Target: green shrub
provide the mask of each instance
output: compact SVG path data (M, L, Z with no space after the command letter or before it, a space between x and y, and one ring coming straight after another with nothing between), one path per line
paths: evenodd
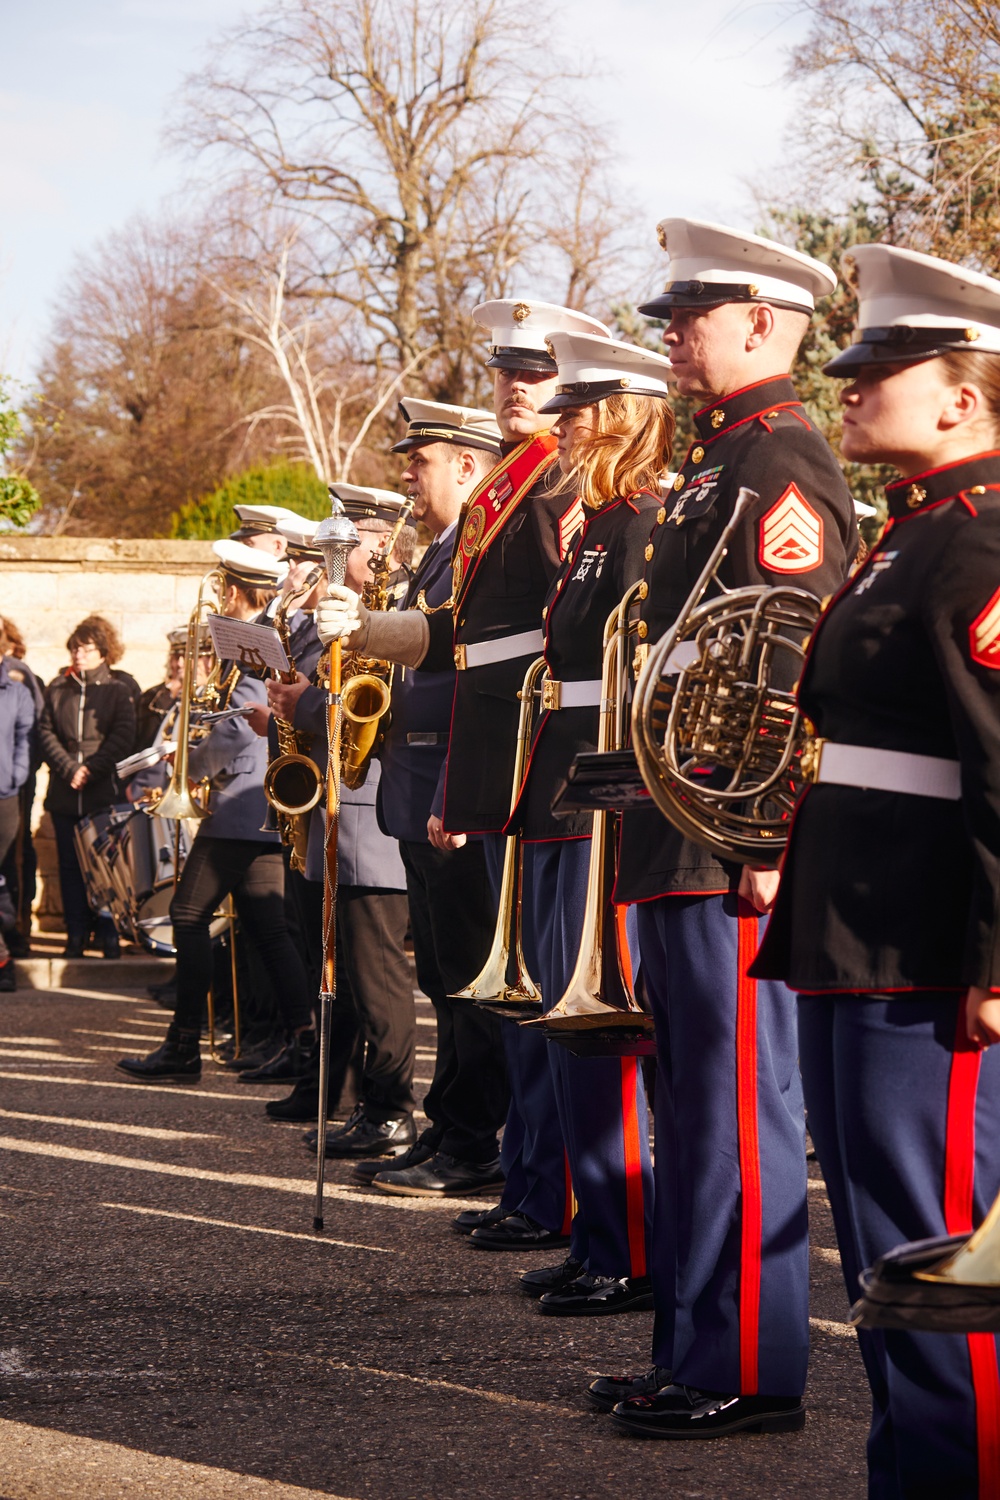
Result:
M172 515L169 535L174 538L212 540L228 535L240 525L234 509L235 504L264 504L284 507L310 519L321 519L329 514L329 500L325 486L312 469L306 466L278 462L270 465L253 467L226 480L209 494L183 505Z

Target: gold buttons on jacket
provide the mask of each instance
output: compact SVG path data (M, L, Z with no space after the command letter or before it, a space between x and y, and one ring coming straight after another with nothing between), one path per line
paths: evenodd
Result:
M674 481L673 487L675 492L678 492L683 489L686 481L685 480L683 474L678 474Z
M644 620L640 620L636 626L636 632L640 640L645 640L648 633L648 628L647 624Z
M660 507L657 512L656 521L658 525L662 525L665 521L666 517L666 508Z
M651 561L653 558L655 549L652 543L649 543L646 547L644 555L647 562Z
M725 420L725 412L721 409L715 409L710 415L710 420L714 429L720 428Z
M690 456L692 462L696 464L701 463L704 457L705 451L703 447L699 445L693 449Z
M639 583L638 596L641 600L645 600L648 596L648 584L644 581Z
M985 486L979 485L971 487L970 494L979 495L986 493Z

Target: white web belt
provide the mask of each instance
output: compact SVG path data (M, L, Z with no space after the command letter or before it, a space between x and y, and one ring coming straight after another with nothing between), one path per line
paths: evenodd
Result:
M961 797L960 765L958 761L936 757L843 744L820 740L815 742L818 760L811 779L818 784L835 784L956 801Z
M530 655L537 655L542 652L544 641L543 632L539 629L483 642L457 645L454 649L456 667L460 670L512 660Z

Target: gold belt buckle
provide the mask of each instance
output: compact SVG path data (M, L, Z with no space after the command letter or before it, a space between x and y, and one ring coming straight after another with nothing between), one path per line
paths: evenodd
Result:
M561 681L544 678L541 685L541 706L543 711L558 711L561 707L561 691L562 685Z
M459 644L454 647L454 658L457 671L463 671L467 669L466 648L465 644Z
M823 751L826 742L823 738L810 735L804 744L800 760L800 769L803 779L812 784L818 784Z

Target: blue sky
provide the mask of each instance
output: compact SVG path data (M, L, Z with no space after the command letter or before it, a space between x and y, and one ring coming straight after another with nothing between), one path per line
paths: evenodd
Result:
M188 165L161 149L161 132L167 105L184 76L199 65L214 35L257 6L236 0L12 0L4 8L0 114L0 369L30 378L50 324L52 305L76 257L139 210L154 210L182 188ZM640 212L636 239L652 235L656 220L668 214L696 214L752 228L756 220L749 182L779 178L801 100L782 80L789 46L802 36L807 24L794 0L572 0L560 26L559 47L600 60L594 95L597 112L614 123L620 169Z

